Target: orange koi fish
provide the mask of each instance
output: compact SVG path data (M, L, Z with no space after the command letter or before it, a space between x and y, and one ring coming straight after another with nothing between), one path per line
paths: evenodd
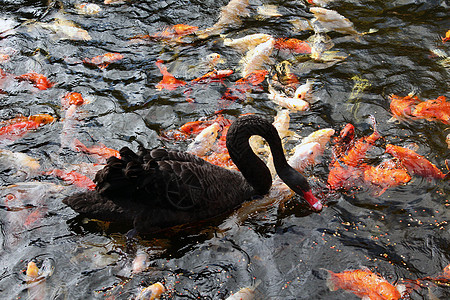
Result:
M227 88L227 89L219 100L219 104L222 110L229 106L232 103L237 100L245 100L245 94L264 81L268 73L268 70L256 70L249 73L242 78L236 81L232 87Z
M347 155L343 156L341 159L343 163L349 166L355 167L361 163L370 147L381 137L376 128L375 120L371 115L372 123L373 121L374 132L370 136L362 138L355 142L355 144L347 151Z
M274 48L277 49L284 50L288 50L294 53L303 54L310 54L311 52L311 46L307 42L294 38L279 38L275 40Z
M394 160L387 160L375 167L373 166L367 166L364 171L364 180L368 183L381 188L382 190L376 194L379 196L382 195L388 188L400 185L405 184L411 180L411 176L408 174L406 169Z
M36 87L41 90L45 90L55 85L51 82L42 74L41 74L34 72L30 72L19 76L14 77L20 81L25 80L26 80L32 83Z
M114 62L116 62L120 60L124 57L122 54L118 53L107 53L105 54L96 56L92 58L85 58L82 63L99 67L100 69L104 69L110 64Z
M391 95L390 98L391 101L390 106L391 113L393 114L393 118L395 119L402 120L400 119L408 118L412 116L412 109L414 105L420 102L419 98L416 96L408 95L404 97L397 96L395 95Z
M73 184L79 187L88 189L89 190L95 190L96 184L89 178L79 173L74 171L66 172L62 170L56 169L53 170L48 172L43 173L45 174L43 175L49 175L54 176L60 178L70 184Z
M351 270L340 273L335 273L331 271L327 270L329 274L329 278L327 280L327 285L331 291L335 291L339 289L343 289L351 292L362 299L379 300L396 300L401 299L402 296L398 289L381 276L374 273L367 269L362 270Z
M422 102L416 105L415 109L412 113L412 115L420 119L426 119L430 121L440 121L447 125L450 124L450 102L447 102L445 96L441 96L436 99L434 99Z
M349 123L341 130L339 137L335 138L334 141L334 145L332 149L333 157L333 161L340 158L343 155L347 152L349 148L353 146L354 139L355 135L355 129L353 125Z
M4 137L9 139L13 139L21 137L31 130L36 129L42 125L50 123L54 121L54 117L46 114L36 114L38 115L33 115L27 118L25 117L18 117L11 120L5 122L10 122L8 126L0 127L0 137Z
M155 64L156 64L160 71L163 76L163 78L155 87L159 90L166 89L171 90L175 90L177 87L186 85L186 82L181 80L176 79L172 74L167 71L167 67L161 64L164 62L161 60L157 60Z
M445 37L442 37L442 42L444 43L448 41L450 41L450 30L448 30L445 35Z
M102 144L98 145L95 145L89 148L85 146L82 142L77 139L75 139L74 144L74 148L79 151L82 152L93 155L97 155L99 157L104 159L105 160L112 156L119 158L120 158L120 155L118 150L113 149L109 148Z
M80 106L86 103L85 98L84 100L82 96L80 93L74 92L70 92L64 96L61 101L61 103L63 106L64 107L68 107L71 105Z
M233 70L213 70L197 78L192 80L191 83L207 83L216 81L220 81L225 77L229 76L233 74Z
M414 151L410 149L390 144L389 143L386 147L385 153L388 153L400 160L402 164L407 170L411 174L413 174L429 178L442 179L446 176L437 167L424 157L418 154Z

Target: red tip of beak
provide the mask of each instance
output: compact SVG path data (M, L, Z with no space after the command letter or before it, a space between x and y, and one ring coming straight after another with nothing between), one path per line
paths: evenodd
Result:
M322 210L323 206L321 202L313 195L311 190L304 192L303 196L308 203L314 211L320 212Z

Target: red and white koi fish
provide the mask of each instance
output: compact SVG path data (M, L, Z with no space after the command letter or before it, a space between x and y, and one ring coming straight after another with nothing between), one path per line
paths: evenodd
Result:
M269 93L269 99L270 99L275 103L281 106L282 107L290 109L294 111L302 111L309 110L310 106L309 103L301 99L297 98L289 97L285 95L280 92L277 92L270 84L268 89Z
M308 42L304 41L294 38L277 38L274 43L274 48L277 49L291 51L289 52L300 54L310 54L312 49Z
M202 130L198 136L195 139L187 148L187 152L199 156L203 156L209 151L216 140L218 135L218 131L220 130L220 125L217 123L213 123L213 124Z

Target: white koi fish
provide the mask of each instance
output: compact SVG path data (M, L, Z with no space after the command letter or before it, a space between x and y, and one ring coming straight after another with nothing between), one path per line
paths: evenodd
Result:
M248 51L253 49L258 45L268 40L273 37L269 34L258 33L245 36L241 38L234 39L228 38L224 38L223 44L226 46L232 47L239 51L242 52Z
M253 49L247 52L246 56L240 61L243 66L242 71L242 76L245 77L250 73L257 70L261 69L263 64L269 61L269 58L272 53L275 41L272 37L266 41L258 45Z
M220 125L217 123L213 123L213 124L202 130L198 136L195 139L187 148L187 152L199 156L203 156L209 151L216 140L218 135L218 131L220 130Z
M343 34L358 35L362 35L355 30L352 22L348 19L343 16L336 11L327 9L320 7L311 7L310 10L314 15L316 19L313 23L316 32L326 32L333 31L338 32Z

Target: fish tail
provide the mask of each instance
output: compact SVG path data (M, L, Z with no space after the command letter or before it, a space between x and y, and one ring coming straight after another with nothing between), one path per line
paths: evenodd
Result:
M338 282L338 278L335 274L335 273L329 270L322 268L324 270L328 272L328 276L326 280L326 285L329 289L331 291L335 291L339 289Z

